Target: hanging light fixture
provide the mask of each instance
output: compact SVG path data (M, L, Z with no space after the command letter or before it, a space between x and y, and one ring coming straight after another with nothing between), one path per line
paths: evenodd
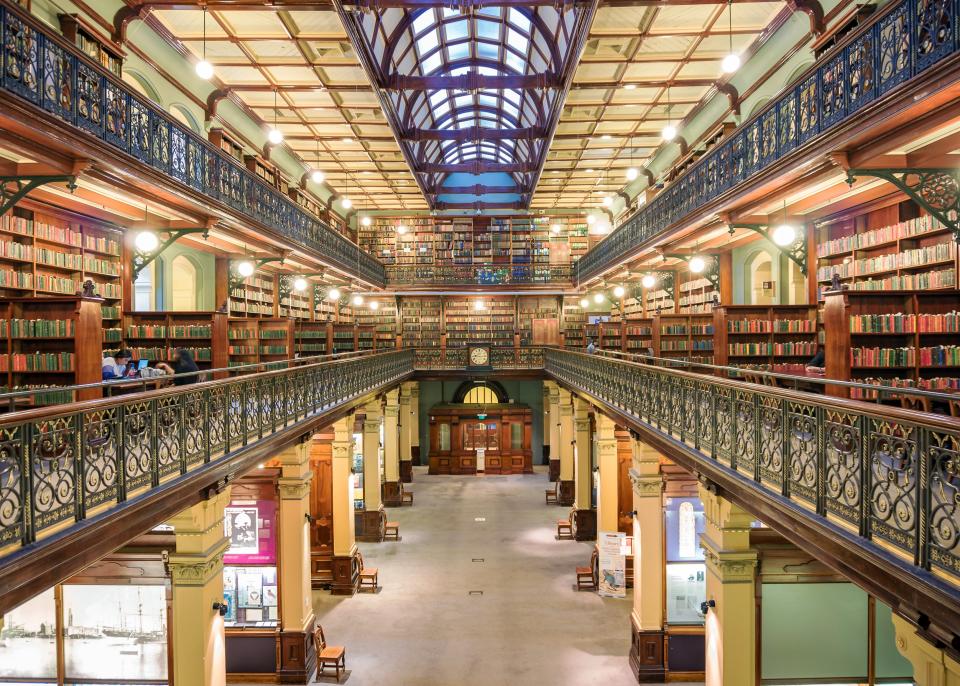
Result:
M558 223L554 223L551 227L551 233L554 235L559 235L561 232L561 225Z
M196 75L205 80L208 80L212 78L214 71L212 64L206 59L206 24L207 8L203 7L203 29L202 60L195 65Z
M328 292L327 296L330 301L336 301L340 299L341 293L339 289L333 286Z
M249 277L253 275L255 271L255 267L253 263L249 260L245 260L238 263L237 268L237 273L244 278Z
M134 240L137 250L143 253L151 253L159 246L159 239L157 234L152 231L147 230L138 232Z
M593 225L596 221L596 217L591 214L586 216L586 221L588 225Z
M594 293L593 299L595 303L599 304L603 303L603 302L605 298L603 294L604 293L599 292L595 294Z
M697 274L701 273L705 270L706 266L706 262L704 258L698 255L694 255L690 260L688 264L689 268L692 273Z
M482 299L478 299L474 301L474 310L480 312L478 311L483 311L485 308L485 304L483 300Z
M634 150L634 143L632 135L629 140L630 150L629 156L630 160L630 165L626 171L626 177L627 181L633 181L637 179L639 175L639 169L635 166L633 158Z
M670 97L670 87L668 84L667 89L667 122L662 131L662 138L665 142L669 142L675 139L678 132L676 127L672 123L670 119L671 108Z
M590 302L589 301L586 297L583 297L579 302L580 307L585 309L585 308L589 307Z
M293 282L293 288L297 291L303 292L302 291L306 290L308 284L306 279L301 276L297 276Z
M363 304L364 300L363 296L358 293L353 296L352 300L352 304L356 306L360 306Z
M610 195L605 195L602 202L605 207L610 207L613 203L613 197Z
M379 302L375 300L369 302L369 308L374 311L378 310L379 306Z
M618 285L613 288L613 293L616 298L621 298L626 294L626 289L622 285Z
M283 134L278 127L278 93L277 89L274 89L274 122L273 126L268 133L268 141L274 145L278 145L283 142L284 138Z
M405 235L408 231L407 227L403 224L399 224L396 229L397 234L403 236L401 235Z
M325 179L325 175L323 171L316 167L311 174L311 179L314 183L319 184L323 183ZM320 142L318 137L316 140L317 166L320 162Z
M367 227L371 226L372 222L372 220L370 216L364 216L361 218L361 222L362 226Z
M792 245L797 240L798 232L796 228L787 222L787 213L786 202L784 198L783 217L783 223L775 227L771 234L772 239L775 244L781 247Z
M642 277L641 282L642 286L647 289L653 288L656 282L656 278L651 274L647 274Z
M721 65L722 72L730 74L735 72L741 67L741 60L738 54L734 53L732 37L732 14L733 0L728 0L728 20L729 52L723 59Z
M352 201L347 193L349 192L349 174L345 174L345 178L344 182L345 186L345 195L341 200L341 204L343 208L349 210L352 206Z

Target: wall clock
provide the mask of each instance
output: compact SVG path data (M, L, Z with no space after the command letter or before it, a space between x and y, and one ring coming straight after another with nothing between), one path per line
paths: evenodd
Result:
M468 369L490 369L490 353L489 346L470 346L468 349Z

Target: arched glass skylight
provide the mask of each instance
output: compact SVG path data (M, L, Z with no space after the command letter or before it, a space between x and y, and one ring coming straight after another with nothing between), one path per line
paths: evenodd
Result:
M545 146L561 106L562 84L573 68L577 56L570 53L589 22L588 10L580 5L560 6L507 7L493 5L461 11L441 6L411 9L387 8L369 12L353 12L349 15L379 84L393 110L390 120L417 172L421 186L429 194L442 189L450 170L422 172L417 166L461 164L467 162L490 163L471 170L475 176L497 171L500 164L520 165L508 171L520 197L531 192L545 156Z

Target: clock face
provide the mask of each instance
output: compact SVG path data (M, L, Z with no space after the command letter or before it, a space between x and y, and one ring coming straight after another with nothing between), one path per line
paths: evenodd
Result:
M470 352L470 363L476 366L486 365L488 362L488 350L485 348L472 348Z

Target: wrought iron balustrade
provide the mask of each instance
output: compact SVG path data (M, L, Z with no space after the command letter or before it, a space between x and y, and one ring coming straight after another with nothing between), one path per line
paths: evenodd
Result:
M118 78L40 22L7 3L0 3L0 35L2 39L0 89L6 96L16 96L164 174L168 178L223 203L244 216L257 221L292 242L375 285L385 286L385 272L382 264L332 228L227 155L139 95Z
M641 245L654 238L701 208L800 148L814 144L821 135L856 115L861 109L960 50L960 33L957 26L960 4L955 0L893 0L801 77L791 87L701 159L578 261L573 272L579 284L620 263Z
M572 283L572 268L568 265L547 265L525 264L503 265L492 264L483 266L473 265L424 265L386 266L387 283L391 285L431 284L436 285L509 285L552 284L568 285Z
M655 366L550 348L545 351L545 370L555 378L618 409L622 413L698 452L702 459L742 477L775 497L785 498L810 515L838 525L867 542L899 551L904 560L960 586L960 420L809 393L802 393Z
M513 370L542 370L544 366L544 348L539 346L525 346L520 348L508 347L491 347L490 352L490 366L494 371ZM467 348L458 347L445 349L433 348L415 348L414 353L413 367L419 371L442 370L463 370L468 366Z
M313 364L136 394L11 413L0 417L0 556L38 540L51 531L84 520L90 512L131 500L166 482L212 462L227 460L239 449L404 378L413 370L414 351L406 350Z

